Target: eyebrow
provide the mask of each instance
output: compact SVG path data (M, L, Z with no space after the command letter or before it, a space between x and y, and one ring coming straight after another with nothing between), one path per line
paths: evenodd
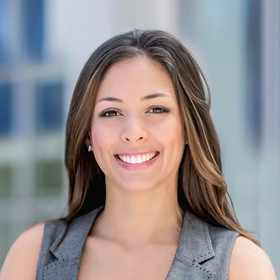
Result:
M141 102L142 101L148 100L160 97L167 97L171 98L171 96L169 94L165 93L155 93L148 95L141 98ZM123 101L121 99L113 97L105 97L100 99L96 102L98 103L103 101L114 102L123 103Z
M152 94L145 96L142 98L141 97L142 102L144 100L148 100L160 97L171 97L169 94L165 93L156 93Z
M105 97L100 99L96 102L98 103L102 101L106 101L113 102L123 103L124 102L120 99L112 97Z

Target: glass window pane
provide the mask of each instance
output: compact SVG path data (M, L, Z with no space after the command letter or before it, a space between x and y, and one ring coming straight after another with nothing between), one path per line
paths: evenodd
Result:
M12 127L12 119L11 112L12 104L11 85L7 84L3 84L5 85L0 85L0 136L7 135L11 133Z
M261 136L261 125L262 113L261 106L262 100L261 96L262 90L262 77L263 73L261 55L262 50L261 48L263 39L261 35L261 28L262 28L260 19L261 17L262 7L261 9L262 4L260 0L254 1L246 1L245 8L246 17L245 34L245 57L244 55L246 70L246 75L245 79L246 83L246 95L245 99L246 109L246 129L248 133L251 138L250 140L255 144L260 144Z
M63 180L63 165L62 161L56 160L54 161L39 161L36 163L35 170L35 194L40 195L58 195L62 192Z
M10 166L0 166L0 198L4 198L8 197L11 193L12 181L12 170Z
M9 36L11 32L10 33L9 22L9 15L7 5L8 1L2 0L0 0L0 64L7 62L9 59L10 54L9 47Z
M41 60L43 56L44 36L44 5L43 0L24 0L20 3L22 3L22 36L23 44L25 52L25 55L29 58L37 60Z
M5 222L1 222L0 225L0 249L1 247L0 254L0 267L1 267L3 263L10 246L11 246L10 238L11 226L11 225Z
M35 128L37 132L48 132L57 131L62 128L63 110L63 83L60 81L45 81L47 82L42 82L37 85L35 92Z

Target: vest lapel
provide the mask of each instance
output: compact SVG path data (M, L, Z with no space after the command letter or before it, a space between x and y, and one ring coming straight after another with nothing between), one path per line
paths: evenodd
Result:
M168 274L165 280L187 280L185 279L198 280L205 279L212 280L215 276L214 272L206 268L201 264L214 258L214 252L207 225L199 219L187 212L186 211L184 218L182 230L176 254ZM49 279L72 280L76 280L78 276L82 252L84 244L92 225L98 214L102 211L103 207L101 207L87 214L74 219L61 235L54 241L50 249L50 251L54 259L51 263L43 268L42 273L38 279ZM62 235L64 237L61 242Z
M73 220L66 229L63 235L64 237L61 242L61 237L53 242L50 251L54 257L54 261L47 266L42 270L42 275L41 279L49 279L72 280L76 280L78 276L81 258L81 255L85 241L88 235L92 225L94 221L97 216L101 211L104 207L101 207L90 212Z
M178 246L175 257L169 272L165 280L183 280L190 279L194 280L207 279L214 279L215 275L213 271L207 269L201 264L214 258L214 251L212 245L211 239L209 233L207 224L202 221L194 216L187 212L185 212L184 220L182 230L180 237Z

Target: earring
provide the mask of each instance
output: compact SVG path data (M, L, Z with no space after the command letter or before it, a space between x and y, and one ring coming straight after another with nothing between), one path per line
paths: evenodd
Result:
M91 152L92 150L92 146L90 145L88 145L88 152Z

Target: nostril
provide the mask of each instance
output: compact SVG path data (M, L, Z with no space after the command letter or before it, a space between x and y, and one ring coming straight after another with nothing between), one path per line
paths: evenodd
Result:
M141 141L146 137L142 136L133 138L135 137L128 137L123 135L123 138L122 136L123 141L128 142L132 142L130 141L135 142Z

